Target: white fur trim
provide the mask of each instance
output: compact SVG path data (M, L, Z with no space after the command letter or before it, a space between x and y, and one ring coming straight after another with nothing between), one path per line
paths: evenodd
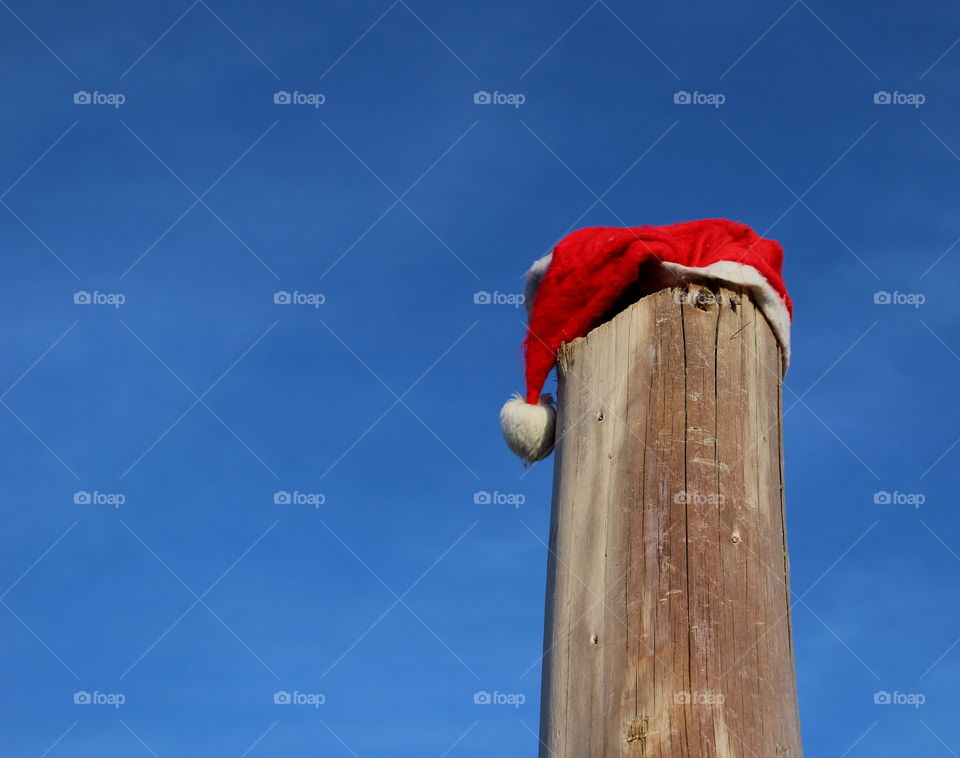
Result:
M689 267L674 263L662 261L661 267L684 281L709 279L722 281L746 287L755 303L768 321L783 351L784 371L789 364L790 350L790 314L783 299L755 267L732 261L720 261L705 267ZM535 262L527 272L525 292L525 302L529 313L537 289L552 260L552 254L548 254ZM671 286L666 281L663 286Z
M528 315L532 308L534 297L547 270L552 260L552 252L544 256L534 262L526 273L525 280L525 304Z
M548 456L552 450L554 445L556 413L550 395L542 395L537 405L528 404L521 395L515 394L503 407L500 413L501 430L508 447L518 456L530 462L536 462Z

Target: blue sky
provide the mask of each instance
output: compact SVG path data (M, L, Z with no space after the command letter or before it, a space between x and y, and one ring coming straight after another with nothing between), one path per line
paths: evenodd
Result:
M816 756L956 755L960 550L956 495L960 337L954 284L958 275L960 7L953 3L767 3L485 2L77 3L11 0L0 8L4 116L0 174L2 240L2 529L3 754L14 756L529 756L535 753L551 460L526 471L501 443L496 415L507 394L521 387L522 312L511 305L475 305L475 292L518 293L525 267L572 227L673 222L712 216L739 220L782 242L795 310L793 364L784 390L786 463L797 669L805 750ZM520 707L473 705L477 690L523 694ZM924 695L921 707L873 704L877 691ZM323 705L273 703L275 691L324 696ZM676 104L676 92L723 96L720 104ZM478 491L510 493L523 503L474 503ZM511 103L475 104L477 91L522 96ZM78 691L124 703L74 704ZM298 293L297 302L274 303L276 292ZM883 490L906 496L875 504ZM274 503L277 491L306 495Z

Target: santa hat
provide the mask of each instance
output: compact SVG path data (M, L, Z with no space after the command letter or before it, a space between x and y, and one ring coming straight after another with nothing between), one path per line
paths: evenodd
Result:
M504 405L499 416L503 433L510 450L531 463L545 458L553 449L555 430L555 412L551 396L540 394L562 344L582 336L621 306L642 295L690 281L713 280L743 286L765 316L782 348L785 367L789 357L789 333L793 307L782 278L783 249L777 242L762 238L747 226L727 220L713 219L656 227L615 228L595 227L574 231L557 244L552 253L535 262L527 274L525 293L529 313L528 332L524 342L526 396L516 395Z

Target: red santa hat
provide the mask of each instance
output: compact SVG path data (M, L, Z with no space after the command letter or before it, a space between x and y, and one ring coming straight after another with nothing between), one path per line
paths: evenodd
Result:
M793 307L782 278L783 251L778 242L762 238L746 225L726 220L710 219L657 227L614 228L594 227L574 231L557 244L552 253L535 262L526 275L526 302L529 312L528 332L523 344L527 396L515 395L502 408L500 418L504 438L512 451L529 462L541 460L553 450L556 414L551 397L541 393L562 344L582 336L619 307L640 296L684 282L712 280L743 286L766 318L783 350L785 366L789 356L789 333Z

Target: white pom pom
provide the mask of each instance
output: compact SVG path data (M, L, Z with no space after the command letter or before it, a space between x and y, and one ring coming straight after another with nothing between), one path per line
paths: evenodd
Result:
M503 407L500 413L500 420L503 436L510 449L518 456L530 462L536 462L548 456L552 450L554 445L556 413L550 395L542 395L537 405L528 404L519 394L515 394Z

